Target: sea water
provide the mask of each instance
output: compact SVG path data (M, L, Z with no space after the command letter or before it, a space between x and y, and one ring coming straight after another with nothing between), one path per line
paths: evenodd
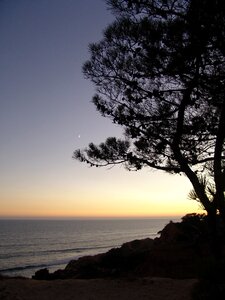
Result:
M158 232L171 220L177 220L173 218L166 218L158 219L153 218L149 219L119 219L63 220L0 220L0 275L19 276L31 277L39 268L47 268L51 271L64 268L69 261L87 255L92 255L105 252L112 248L121 246L124 243L135 239L154 238L158 236Z

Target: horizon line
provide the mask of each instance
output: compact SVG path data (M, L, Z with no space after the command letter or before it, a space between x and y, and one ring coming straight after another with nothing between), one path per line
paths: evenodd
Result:
M183 217L185 215L180 214L178 215L156 215L136 216L0 216L0 220L109 220L134 219L170 219L170 218L174 219L178 219Z

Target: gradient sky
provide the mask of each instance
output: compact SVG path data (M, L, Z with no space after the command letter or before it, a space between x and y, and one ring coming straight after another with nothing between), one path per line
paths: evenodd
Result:
M103 0L1 0L0 5L0 137L0 217L43 217L136 216L182 215L199 209L198 204L186 198L191 186L185 177L178 175L174 176L148 169L138 172L129 172L120 167L101 169L92 168L71 159L74 149L85 147L91 141L99 143L109 136L121 136L121 129L99 115L90 101L95 90L93 85L82 77L82 65L89 57L87 44L101 40L103 30L114 18L107 9Z

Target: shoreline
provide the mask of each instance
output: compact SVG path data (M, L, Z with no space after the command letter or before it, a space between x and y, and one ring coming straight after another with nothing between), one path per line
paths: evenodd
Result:
M111 248L108 250L95 254L82 255L78 258L73 259L69 259L62 264L56 264L55 267L49 267L49 265L33 266L28 268L32 270L28 276L21 275L26 278L31 278L39 280L77 279L94 279L101 278L105 279L110 278L129 278L130 276L137 277L161 277L182 279L183 278L196 278L198 275L200 263L202 263L202 256L198 253L208 251L208 246L200 243L197 250L193 245L196 238L196 232L188 233L192 227L192 223L184 218L182 222L175 223L171 221L159 232L159 237L151 238L138 239L123 243L121 246ZM11 276L18 276L18 274L9 274L9 272L3 272L2 275ZM192 215L187 218L195 219L196 215Z
M52 221L47 220L42 222L38 221L33 222L27 221L4 221L1 227L0 234L2 238L2 246L5 247L0 249L0 255L3 259L1 265L2 274L10 276L24 276L30 278L39 268L49 268L50 272L54 272L57 269L62 269L72 260L89 255L94 255L108 251L113 248L120 247L123 243L137 239L142 239L148 237L154 238L170 219L161 219L157 219L123 220L119 222L115 220L85 220L81 222L80 220ZM17 241L14 240L14 231L17 235ZM44 239L40 232L46 232ZM18 242L22 247L17 247ZM9 238L4 237L9 236Z

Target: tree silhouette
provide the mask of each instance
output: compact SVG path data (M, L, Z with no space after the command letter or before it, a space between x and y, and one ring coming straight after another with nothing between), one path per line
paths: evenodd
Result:
M221 0L112 0L106 1L117 19L105 29L103 40L90 46L91 59L84 64L83 69L85 76L95 84L97 93L93 98L93 102L99 112L124 128L124 139L109 138L99 145L90 144L85 150L76 150L73 157L92 166L102 166L122 164L129 170L138 170L145 166L172 173L182 173L186 175L192 184L193 188L192 196L203 205L209 216L214 219L218 212L225 222L225 201L224 197L225 175L225 60L225 2Z

